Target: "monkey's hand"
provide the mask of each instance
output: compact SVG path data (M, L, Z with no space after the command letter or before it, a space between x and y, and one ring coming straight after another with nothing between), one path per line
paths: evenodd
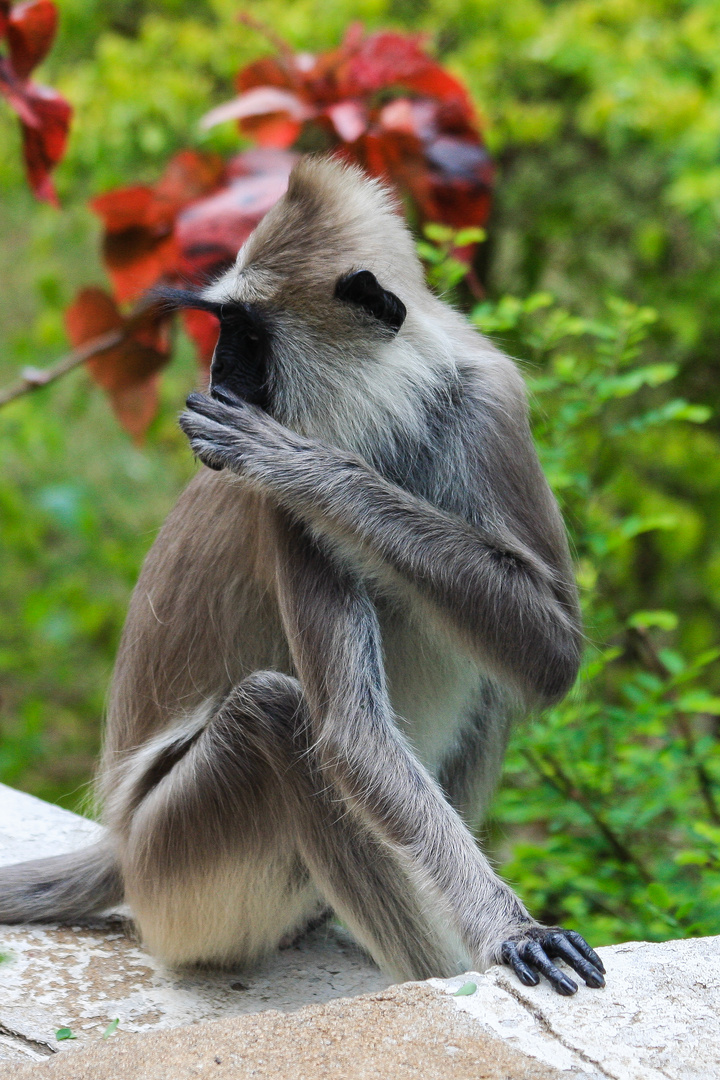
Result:
M188 437L194 453L207 466L216 470L227 468L261 486L276 484L280 478L277 471L284 461L295 472L307 454L317 454L319 445L286 428L260 409L234 396L231 400L229 395L220 400L198 393L192 393L187 400L187 410L179 418L179 425Z
M179 418L180 427L188 437L194 454L210 469L229 469L249 482L274 494L282 500L290 495L295 503L303 501L303 496L312 504L312 488L308 486L313 464L324 463L328 469L332 463L350 463L351 455L342 455L340 450L292 431L259 408L223 391L222 401L197 392L189 395L186 410Z
M543 974L558 993L567 996L575 994L578 988L576 982L560 970L551 960L559 958L563 960L580 975L589 987L598 988L605 986L604 974L606 970L600 958L579 933L559 927L546 927L534 926L525 929L511 939L503 942L501 948L501 960L512 968L522 983L528 986L538 984L540 980L539 973Z

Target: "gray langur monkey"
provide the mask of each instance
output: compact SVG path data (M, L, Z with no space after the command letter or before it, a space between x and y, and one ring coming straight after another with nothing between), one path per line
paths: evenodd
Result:
M578 933L539 925L490 865L467 826L480 820L498 776L513 717L561 699L576 678L582 644L578 605L564 528L531 442L523 382L514 364L427 289L411 237L384 186L336 160L307 158L295 166L287 193L259 224L226 274L199 293L167 290L169 302L214 311L221 321L208 395L192 393L180 423L203 467L185 490L148 555L132 599L114 674L100 782L108 838L84 851L0 869L0 921L75 920L125 900L149 949L172 965L250 963L332 908L385 971L398 979L418 979L506 962L528 986L544 975L562 995L576 992L576 983L552 962L560 957L593 988L604 985L602 961Z

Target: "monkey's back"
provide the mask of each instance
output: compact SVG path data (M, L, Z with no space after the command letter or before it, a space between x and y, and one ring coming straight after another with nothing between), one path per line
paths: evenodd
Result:
M232 686L254 670L269 668L289 673L291 665L280 622L274 585L274 557L263 531L268 511L262 498L230 476L203 468L183 491L146 558L131 599L112 680L106 732L106 755L136 747L151 735L184 718L209 701L220 701Z

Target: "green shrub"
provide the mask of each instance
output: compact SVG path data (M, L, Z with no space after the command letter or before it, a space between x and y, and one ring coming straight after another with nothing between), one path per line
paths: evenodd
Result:
M720 398L720 170L716 148L720 102L720 7L702 0L422 0L341 0L330 8L316 0L254 0L251 10L299 49L329 48L354 17L371 29L394 26L428 31L445 63L469 84L487 121L487 137L498 161L497 193L483 258L489 301L474 317L503 347L526 363L541 454L573 535L589 640L583 680L565 703L522 728L511 745L505 779L489 829L498 858L536 913L580 927L594 942L719 931L718 663L715 657L720 601L720 462L717 409ZM4 409L0 415L0 681L0 778L77 807L97 747L103 700L128 594L152 537L192 467L173 419L194 376L187 349L164 383L163 409L143 449L132 447L82 373ZM228 98L236 68L268 49L260 37L236 23L236 0L139 0L130 4L64 0L60 42L45 65L48 80L78 109L68 154L56 173L63 211L34 206L22 178L16 123L0 109L0 379L8 382L21 364L47 364L65 348L61 314L79 285L101 279L97 223L84 207L87 197L117 184L156 179L170 152L189 144L229 149L239 143L232 125L201 134L195 124L207 108ZM435 264L434 282L451 288L457 268Z
M506 339L526 359L536 433L546 472L563 504L577 559L587 637L585 664L577 687L563 703L522 728L511 743L504 785L495 805L491 830L498 849L511 837L513 849L503 868L537 915L581 929L597 943L717 933L720 892L720 746L717 739L720 699L706 690L717 679L719 648L684 656L676 647L678 616L672 610L642 610L643 590L634 587L633 571L645 535L661 531L672 543L685 526L681 517L646 484L644 470L657 455L671 454L674 442L684 447L710 411L663 392L678 372L675 365L643 362L647 334L656 313L613 298L598 321L574 317L541 293L522 301L510 297L478 307L472 318L481 329Z

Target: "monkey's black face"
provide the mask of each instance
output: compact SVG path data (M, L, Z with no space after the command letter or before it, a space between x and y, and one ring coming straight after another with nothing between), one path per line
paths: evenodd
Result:
M212 361L210 392L222 401L224 390L266 410L269 403L268 380L268 362L270 347L270 336L266 323L252 306L239 303L224 303L219 307L220 333Z
M269 403L268 368L271 335L266 321L253 305L232 301L221 303L207 300L193 291L164 287L154 290L154 299L172 308L192 308L208 311L216 315L220 323L220 332L212 360L210 390L213 396L231 404L234 396L267 410Z

